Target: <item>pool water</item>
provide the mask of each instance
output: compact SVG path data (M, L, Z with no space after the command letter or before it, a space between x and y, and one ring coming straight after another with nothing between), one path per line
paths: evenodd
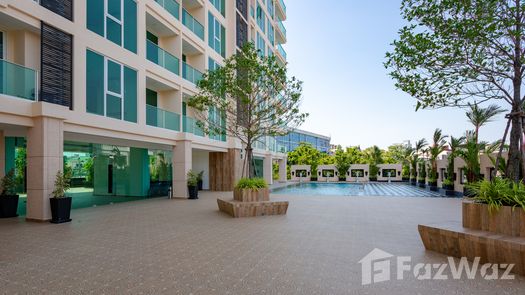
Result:
M433 192L429 191L402 183L316 183L303 183L280 188L273 189L272 193L276 194L301 195L315 195L338 196L392 196L415 197L443 197L443 195L437 192Z

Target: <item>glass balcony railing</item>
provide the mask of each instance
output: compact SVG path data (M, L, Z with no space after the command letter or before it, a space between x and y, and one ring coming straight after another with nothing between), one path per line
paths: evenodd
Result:
M180 7L179 3L174 0L155 0L155 2L156 2L160 5L173 16L177 19L179 19L180 11Z
M179 72L180 64L179 59L161 48L152 42L147 39L147 59L152 62L176 74L176 75L180 75Z
M281 7L285 14L286 14L286 6L283 0L280 0L278 1Z
M203 137L205 136L203 129L200 127L197 120L193 118L185 116L183 116L183 132L192 134Z
M164 110L150 105L146 105L146 121L147 125L171 130L176 131L180 131L180 115L176 113Z
M201 39L204 40L204 29L203 25L199 22L188 12L184 9L183 8L182 17L182 23L193 32Z
M202 73L191 66L184 62L183 61L182 73L183 78L195 84L202 79Z
M33 101L38 101L38 96L37 72L38 71L0 59L0 93Z
M287 54L285 50L283 49L281 45L278 45L277 48L278 51L285 60L287 59Z
M282 21L278 21L277 24L277 26L285 38L286 38L286 29L283 24Z

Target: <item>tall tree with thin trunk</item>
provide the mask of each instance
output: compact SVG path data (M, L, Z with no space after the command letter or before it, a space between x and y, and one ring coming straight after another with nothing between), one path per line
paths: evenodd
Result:
M470 109L465 113L469 121L474 127L475 134L475 138L476 142L479 142L479 132L481 127L488 123L493 121L496 116L504 112L499 106L495 105L490 105L485 108L480 108L477 103L470 105Z
M446 144L446 140L445 142L446 136L442 135L442 130L438 128L434 131L432 144L429 148L428 150L430 157L430 164L431 168L430 175L429 175L431 179L435 180L438 178L437 167L437 162L439 155L445 150Z
M461 137L457 138L452 136L450 136L449 143L448 143L450 150L450 152L447 159L448 159L447 172L447 179L454 183L455 179L454 175L455 171L455 160L459 155L459 153L464 143L465 139L465 137Z
M427 141L424 138L416 142L413 151L411 161L411 167L412 165L411 173L411 177L416 178L417 178L418 170L419 157L422 152L427 145Z
M396 82L396 86L417 99L416 108L462 107L474 103L498 100L507 103L510 112L507 116L511 128L507 177L515 181L520 181L523 158L521 145L525 123L523 109L525 98L522 88L525 71L525 4L523 0L471 0L461 1L439 0L403 0L401 6L402 17L410 23L399 31L399 39L394 41L392 51L386 54L385 66L390 69L390 75Z
M267 137L272 137L287 134L291 128L295 128L303 123L308 114L300 112L299 106L301 101L302 83L294 77L288 78L286 67L279 64L273 56L263 56L259 51L255 49L252 43L248 42L233 56L225 60L225 65L216 70L206 73L197 85L199 93L188 100L188 105L196 111L196 116L206 133L216 135L227 135L239 139L246 151L244 177L254 178L255 174L253 159L253 145L257 142L261 142Z

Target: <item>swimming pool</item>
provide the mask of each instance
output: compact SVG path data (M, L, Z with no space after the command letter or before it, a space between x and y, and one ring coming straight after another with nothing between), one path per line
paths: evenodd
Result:
M350 183L303 183L280 188L273 189L272 194L305 195L315 195L338 196L392 196L415 197L443 197L445 196L437 192L432 192L402 183L368 183L364 184Z

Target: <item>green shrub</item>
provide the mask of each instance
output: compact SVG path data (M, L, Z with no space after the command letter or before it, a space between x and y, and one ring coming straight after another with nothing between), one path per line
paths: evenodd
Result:
M454 182L453 181L449 179L445 179L444 181L443 179L443 186L450 186L454 185Z
M187 186L192 187L194 187L198 185L199 178L199 174L194 172L193 170L189 170L187 174Z
M69 190L71 181L71 174L68 172L61 173L63 172L59 171L58 171L55 178L54 189L52 192L53 198L61 198L65 197L65 193Z
M246 178L241 178L236 186L237 189L256 189L267 188L268 186L265 180L261 178L251 178L253 179Z
M525 185L522 183L515 183L509 180L500 178L496 178L492 181L486 181L486 180L467 185L467 189L471 190L474 194L473 200L482 203L487 204L490 212L498 211L502 205L503 206L522 207L525 211Z
M16 181L14 169L12 169L1 179L0 186L0 195L9 196L17 195L16 194L17 183Z

